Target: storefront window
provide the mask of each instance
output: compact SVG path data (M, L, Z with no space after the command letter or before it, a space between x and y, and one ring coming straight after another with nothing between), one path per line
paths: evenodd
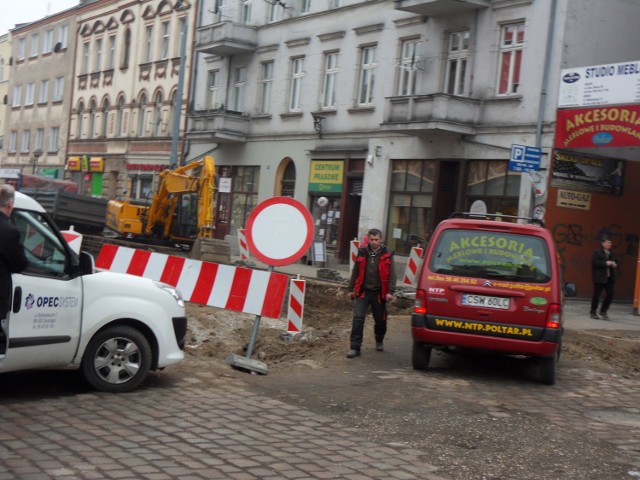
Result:
M520 175L507 169L508 161L491 161L479 160L469 162L466 193L467 193L467 212L470 208L472 203L477 200L485 201L488 213L501 213L507 215L517 215L520 183Z
M406 160L395 160L392 164L391 193L387 228L385 234L386 244L398 254L409 254L412 247L418 245L424 246L428 238L428 231L433 199L432 197L436 165L436 161Z
M231 203L231 218L229 234L236 235L239 228L245 228L247 220L249 215L257 205L259 174L259 167L235 167L233 175L233 183Z

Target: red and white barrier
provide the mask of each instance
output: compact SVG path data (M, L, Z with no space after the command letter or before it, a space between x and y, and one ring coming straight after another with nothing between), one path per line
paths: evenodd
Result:
M66 241L74 252L79 255L82 243L83 235L76 231L72 225L69 230L61 231L61 233Z
M245 234L245 229L238 229L237 234L238 232L238 239L240 256L241 260L248 260L250 256L249 248L248 247L248 243Z
M304 308L305 289L306 281L299 279L291 279L290 284L290 289L288 311L287 318L288 322L287 333L300 333L302 327L302 323Z
M279 318L289 278L287 275L201 261L113 245L104 244L96 260L96 268L145 277L177 287L186 301L273 318Z
M421 264L421 258L424 250L420 247L412 247L408 262L406 267L403 282L404 283L415 287L417 274Z
M353 269L353 265L354 266L360 244L360 242L356 239L355 239L350 242L350 273Z

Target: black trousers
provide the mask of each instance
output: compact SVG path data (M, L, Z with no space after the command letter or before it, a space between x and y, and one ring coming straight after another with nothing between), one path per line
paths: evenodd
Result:
M614 290L614 282L608 279L607 283L594 283L593 295L591 305L591 313L597 313L598 306L601 295L604 289L605 295L602 305L600 307L600 313L606 313L609 307L613 300Z
M374 328L375 339L377 343L382 343L384 339L387 329L387 321L386 302L382 301L380 292L365 291L363 297L354 299L354 314L350 339L350 345L352 350L360 350L363 340L363 334L365 318L370 305L373 318L375 323Z

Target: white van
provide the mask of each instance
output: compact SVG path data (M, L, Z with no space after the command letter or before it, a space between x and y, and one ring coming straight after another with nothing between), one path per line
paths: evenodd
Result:
M29 265L23 273L12 275L13 293L11 308L7 319L2 325L5 335L0 335L0 372L47 368L78 368L92 388L108 392L125 392L136 388L150 372L180 362L184 357L183 351L187 326L184 304L179 292L173 287L144 278L123 274L95 271L93 257L86 252L74 253L41 205L17 191L12 218L19 229Z

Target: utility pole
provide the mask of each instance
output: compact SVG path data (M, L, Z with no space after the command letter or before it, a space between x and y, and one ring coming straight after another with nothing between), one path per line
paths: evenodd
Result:
M180 42L180 63L177 90L174 100L174 113L172 125L172 140L169 169L174 169L179 165L178 156L178 147L180 126L181 112L186 62L186 49L188 25L188 16L183 17Z

